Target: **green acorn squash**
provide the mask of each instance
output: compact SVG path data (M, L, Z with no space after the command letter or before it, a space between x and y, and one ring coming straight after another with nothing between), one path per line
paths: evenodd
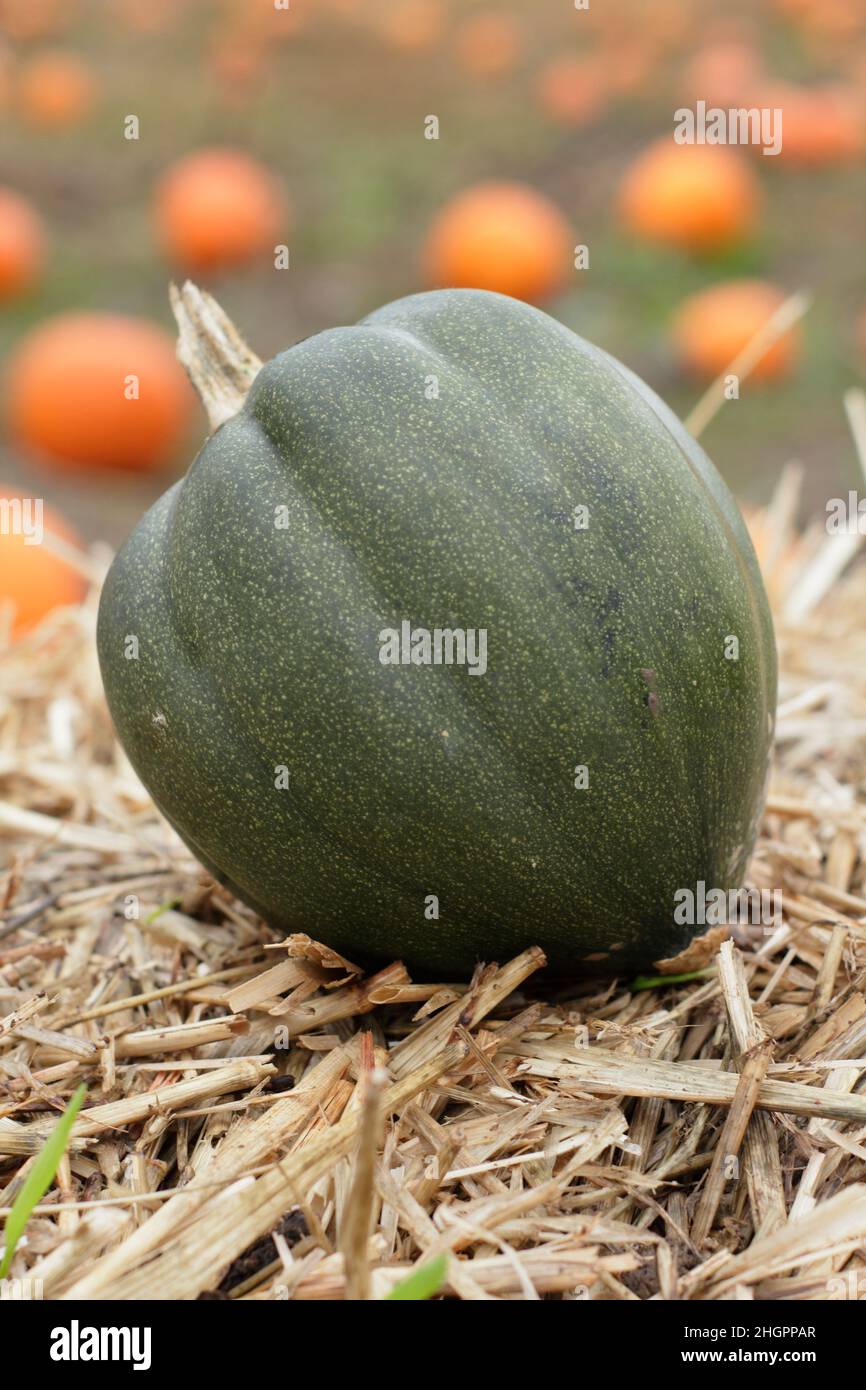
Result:
M632 970L676 955L704 927L675 921L675 894L691 887L737 889L754 842L771 746L776 679L772 625L754 553L736 505L708 458L666 406L631 372L539 310L486 291L442 291L391 303L354 327L325 331L283 352L259 371L240 411L211 436L185 476L150 510L113 562L99 607L98 648L108 701L123 746L158 806L205 866L278 928L305 931L347 955L451 975L538 943L555 971ZM454 633L451 665L436 642L436 628ZM460 632L471 642L461 662Z

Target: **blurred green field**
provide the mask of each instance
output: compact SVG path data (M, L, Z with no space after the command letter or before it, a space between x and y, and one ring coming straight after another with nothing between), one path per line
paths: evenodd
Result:
M385 41L380 22L394 0L342 6L334 0L292 0L292 31L284 42L259 38L261 69L247 86L231 87L212 70L213 46L261 7L257 0L179 0L163 8L154 1L149 21L166 23L154 33L128 27L143 7L105 0L63 7L71 23L60 35L20 39L0 0L0 31L10 69L44 47L75 52L90 63L99 89L92 115L67 129L43 131L21 119L12 90L0 115L0 182L30 198L49 226L50 251L43 283L21 301L0 305L0 363L30 325L69 308L99 308L144 315L171 326L166 284L174 273L155 244L150 211L152 185L174 160L202 146L232 144L260 158L286 185L292 210L290 270L276 273L270 263L213 279L208 283L262 357L330 325L351 322L383 302L422 288L418 255L432 218L448 195L480 179L520 178L553 198L592 260L545 309L628 363L684 415L701 391L681 378L666 335L670 316L686 295L718 279L748 274L816 297L805 324L805 358L791 380L769 388L744 386L741 400L721 410L703 443L740 497L764 501L787 459L806 465L806 504L821 510L825 498L857 485L858 471L842 408L842 392L866 377L866 347L857 344L856 323L866 304L866 192L863 157L838 167L799 169L750 152L766 202L757 237L712 262L639 244L618 226L614 196L627 163L654 137L670 133L674 109L690 99L682 76L695 53L712 41L734 38L754 44L771 76L789 80L865 80L866 8L847 24L818 26L818 39L769 0L740 0L720 10L708 0L661 6L594 0L612 28L604 49L615 66L618 39L645 28L657 52L645 81L613 98L594 122L570 129L552 122L535 96L539 71L556 54L593 50L602 24L563 0L452 1L442 7L442 30L429 46L403 49ZM121 540L148 501L165 488L166 477L37 474L3 439L0 481L40 491L70 516L89 539ZM493 78L469 73L455 61L454 35L468 14L504 10L524 19L526 37L514 69ZM129 113L140 118L140 140L124 140L123 121ZM426 115L440 118L440 140L423 139ZM190 457L204 433L203 417L189 444ZM670 33L653 34L662 13Z

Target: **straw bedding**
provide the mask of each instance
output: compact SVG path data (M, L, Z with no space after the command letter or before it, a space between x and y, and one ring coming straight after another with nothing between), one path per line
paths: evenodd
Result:
M775 773L748 882L783 892L781 924L739 928L701 975L682 983L635 989L633 980L557 987L537 980L543 959L530 940L519 959L479 968L472 980L416 985L397 961L370 978L302 934L283 941L205 875L155 811L112 738L93 652L94 597L84 611L57 614L0 660L0 828L6 852L0 897L0 1201L5 1215L64 1103L82 1080L88 1095L54 1185L32 1216L11 1273L39 1281L45 1298L380 1299L418 1263L446 1253L445 1295L466 1299L822 1299L859 1296L866 1283L866 919L866 568L856 562L860 538L794 532L798 476L787 472L769 509L750 518L776 613L782 670Z

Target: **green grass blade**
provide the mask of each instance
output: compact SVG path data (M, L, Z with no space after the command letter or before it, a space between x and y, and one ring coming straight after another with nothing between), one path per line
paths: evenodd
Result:
M397 1284L386 1296L386 1300L405 1301L420 1301L428 1299L439 1292L446 1278L448 1266L448 1255L441 1254L431 1260L418 1265L409 1275Z
M0 1270L0 1278L4 1278L8 1272L17 1245L33 1210L51 1185L67 1145L72 1126L86 1096L86 1088L82 1083L72 1096L58 1122L39 1153L13 1205L5 1225L5 1251Z
M149 913L143 920L143 925L150 925L154 923L166 912L178 908L181 904L181 898L174 898L160 904Z
M698 970L685 973L660 976L639 976L634 979L629 987L634 992L656 988L660 988L679 983L700 979L707 978L714 973L715 966L709 966Z

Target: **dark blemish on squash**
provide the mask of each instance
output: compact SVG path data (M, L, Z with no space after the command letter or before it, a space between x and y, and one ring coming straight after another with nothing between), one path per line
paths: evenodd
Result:
M604 654L600 672L603 679L608 679L612 673L616 639L616 630L609 625L611 617L619 613L622 606L622 595L615 587L608 586L594 619L595 627L602 629L602 645Z
M616 635L612 628L606 628L602 637L602 644L604 652L604 658L601 668L601 676L606 679L612 674Z
M622 595L613 586L608 586L596 612L594 619L595 626L600 629L604 628L613 616L620 612L622 605Z
M555 586L558 592L563 595L568 606L575 606L579 600L588 597L593 591L592 583L579 574L574 574L563 580L555 580Z
M622 596L620 592L612 586L608 586L599 613L596 618L596 625L601 626L608 616L621 610L622 604Z
M701 596L696 594L686 603L684 616L677 621L676 630L681 633L694 629L699 625L701 618Z
M549 443L571 442L570 435L564 430L563 425L560 419L555 417L545 419L541 423L541 429L545 440Z
M616 487L615 476L611 467L606 462L599 458L594 458L592 469L592 480L602 500L612 503L616 501Z

